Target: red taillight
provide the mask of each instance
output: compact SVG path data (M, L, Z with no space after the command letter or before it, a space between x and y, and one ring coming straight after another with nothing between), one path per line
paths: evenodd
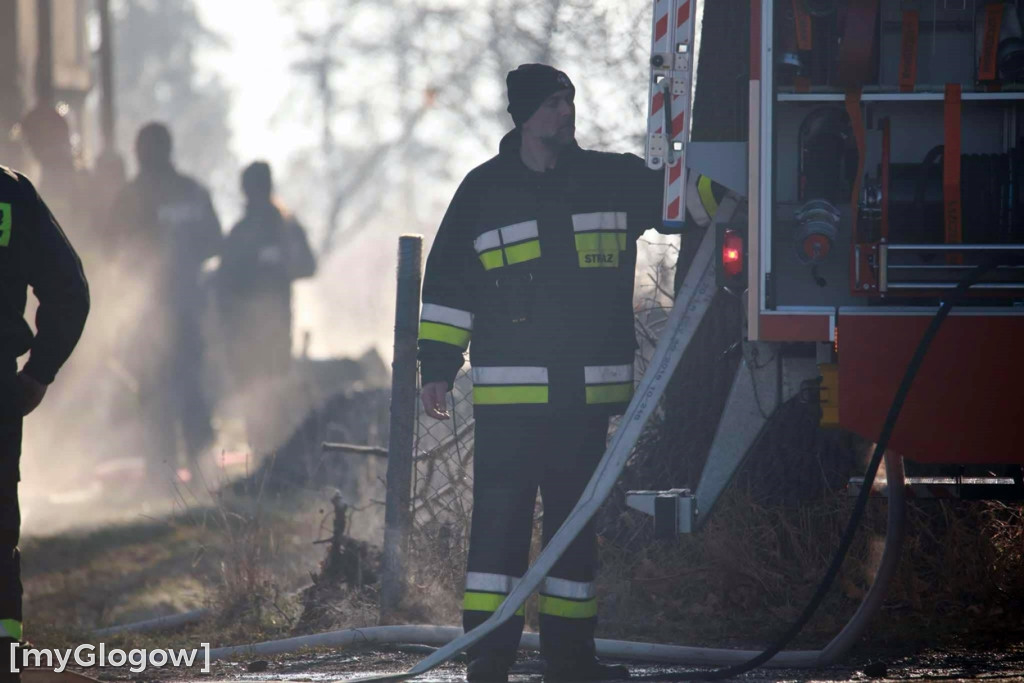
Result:
M722 261L724 273L729 277L734 277L743 272L743 242L741 237L736 231L730 230L726 230L723 237L722 250Z

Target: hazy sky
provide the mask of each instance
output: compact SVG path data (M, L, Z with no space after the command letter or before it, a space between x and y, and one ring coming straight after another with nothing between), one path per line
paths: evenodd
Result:
M319 138L319 121L304 120L299 107L288 107L285 103L300 77L289 68L298 57L292 46L295 26L280 9L280 0L202 0L196 3L203 24L223 37L228 46L201 54L200 67L217 73L232 92L232 146L241 165L258 157L269 160L277 171L283 170L294 150L315 145ZM358 234L344 249L336 250L321 267L315 280L296 284L295 318L296 344L300 343L304 329L312 332L311 356L357 355L373 345L390 361L391 350L396 242L390 234L385 241L368 230ZM431 235L449 197L438 196L437 216L421 216L428 224L416 229L429 235L424 247L429 248ZM230 225L238 216L237 197L221 202L225 224ZM300 218L313 223L318 217L304 214L303 207L291 205ZM645 123L642 114L626 124L641 130ZM466 159L466 171L485 159ZM318 11L318 3L308 3L305 11ZM239 8L244 8L244 19L239 17ZM643 156L643 149L629 150ZM296 200L283 193L285 201Z
M288 68L294 57L289 44L292 38L291 27L275 0L216 0L196 3L201 19L206 26L223 37L228 43L227 48L203 53L201 66L216 72L232 90L234 98L231 121L233 129L233 147L242 163L254 155L252 150L260 149L263 156L276 165L283 165L295 140L316 140L316 126L305 126L280 114L278 104L296 77ZM239 19L239 6L244 6L244 20Z
M259 157L270 162L280 177L294 151L319 142L320 121L305 120L285 104L299 77L289 67L298 58L293 48L294 24L281 12L279 0L219 0L196 2L202 22L225 40L228 46L201 54L200 67L217 73L232 92L232 147L241 165ZM359 355L374 346L390 361L393 323L393 282L397 244L381 244L366 232L344 249L335 250L325 262L320 263L316 278L295 284L295 345L301 345L304 331L311 332L310 356L322 357ZM283 199L309 227L317 228L316 217L284 192ZM228 226L237 218L241 207L228 205L222 209ZM361 292L350 283L376 282L373 291ZM244 8L244 19L239 20L239 8Z

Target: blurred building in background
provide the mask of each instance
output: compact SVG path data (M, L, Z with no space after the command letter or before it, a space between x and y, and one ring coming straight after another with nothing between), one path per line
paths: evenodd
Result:
M90 21L96 19L97 3L92 0L4 0L0 5L0 159L4 164L23 168L31 172L35 162L19 142L19 122L27 111L39 104L59 106L69 122L77 150L86 160L95 157L97 141L88 132L96 128L87 110L86 101L98 79L94 72L92 51L90 47Z

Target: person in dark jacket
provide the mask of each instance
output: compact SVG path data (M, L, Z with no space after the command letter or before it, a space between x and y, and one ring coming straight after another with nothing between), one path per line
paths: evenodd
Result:
M202 385L204 346L200 323L206 297L199 281L204 262L220 252L222 240L221 226L208 191L195 180L178 172L172 162L172 140L168 128L160 123L150 123L141 128L135 141L139 172L118 194L111 209L112 242L118 245L126 277L145 290L144 302L131 330L127 331L122 341L122 365L137 378L144 413L151 428L157 459L173 468L177 466L177 433L180 426L190 466L213 440L210 409Z
M94 208L94 188L89 172L77 164L71 138L71 131L65 116L52 106L40 104L28 112L21 121L23 137L33 155L39 163L41 175L37 179L40 193L47 197L48 205L58 220L67 221L72 215L76 216L76 229L86 234L90 233L99 218Z
M0 680L17 680L10 663L11 643L22 639L22 588L20 578L20 511L18 501L22 420L39 405L58 371L68 358L80 338L89 309L89 290L80 261L57 221L30 181L18 173L0 165L0 668ZM28 287L32 287L38 302L35 336L24 317ZM21 372L17 371L17 359L29 351L30 355Z
M292 281L313 276L317 267L302 224L274 198L271 168L265 161L255 161L242 172L241 184L247 203L244 216L232 229L225 242L217 280L226 342L230 351L226 354L236 391L246 394L247 429L251 443L261 448L272 447L272 407L262 404L261 394L273 395L274 391L263 391L288 374L292 357Z
M635 341L632 300L638 237L649 227L660 228L664 177L633 155L582 150L575 141L574 86L564 73L546 65L526 64L507 74L508 108L516 127L501 140L498 155L470 172L457 190L430 250L425 273L420 333L421 397L427 415L447 419L446 396L470 348L476 433L471 536L463 608L464 627L469 630L491 616L527 568L535 498L539 487L544 505L543 536L546 544L579 498L605 448L609 416L623 412L632 395ZM545 680L598 680L628 677L627 669L598 663L593 640L598 605L594 589L596 541L590 524L555 565L542 587L539 605L542 653L546 663ZM505 681L519 642L524 620L519 615L469 649L469 681Z

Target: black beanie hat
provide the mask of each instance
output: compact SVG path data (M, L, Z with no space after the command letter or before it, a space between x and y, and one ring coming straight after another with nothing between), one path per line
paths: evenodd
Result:
M573 84L565 73L547 65L534 63L520 65L517 69L508 73L506 80L509 104L507 108L517 128L530 118L542 103L552 94L564 89L575 91Z

